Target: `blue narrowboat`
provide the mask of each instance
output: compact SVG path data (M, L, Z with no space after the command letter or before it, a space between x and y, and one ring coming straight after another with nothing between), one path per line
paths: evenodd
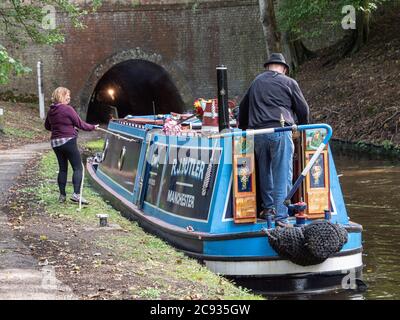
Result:
M233 279L238 283L266 293L277 294L288 294L343 289L356 289L361 280L363 264L362 257L362 226L349 220L329 143L333 131L328 124L317 124L257 130L221 129L216 132L204 131L199 120L186 120L187 129L175 134L166 133L162 126L172 115L130 116L123 119L111 120L108 126L103 152L88 160L86 167L91 181L103 195L128 218L136 220L146 230L157 235L188 255L201 261L213 272ZM258 134L290 130L296 133L293 170L294 182L286 201L291 213L289 221L293 228L276 228L272 219L260 219L257 214L260 210L257 192L257 164L254 158L253 137ZM224 118L223 111L226 98L219 96L218 100L220 120Z

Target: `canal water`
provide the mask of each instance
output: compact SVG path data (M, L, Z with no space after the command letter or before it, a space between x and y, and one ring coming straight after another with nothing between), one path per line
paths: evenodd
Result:
M344 151L342 147L334 144L332 149L344 196L349 217L353 221L363 225L363 245L364 249L363 258L364 265L363 278L368 287L367 291L363 293L348 292L344 293L332 293L323 295L303 296L291 297L298 299L342 299L351 300L358 299L362 300L383 299L400 299L400 172L400 162L396 160L390 160L377 156L354 151Z
M339 146L334 146L333 153L338 173L340 178L342 188L350 219L363 225L364 254L363 259L365 265L364 270L364 281L368 286L368 290L362 294L352 294L341 296L341 298L356 299L400 299L400 256L399 252L400 236L400 163L397 159L391 160L381 159L377 156L358 152L343 152Z

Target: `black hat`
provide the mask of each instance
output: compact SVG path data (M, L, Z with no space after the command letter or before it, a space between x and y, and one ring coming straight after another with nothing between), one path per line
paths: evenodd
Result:
M285 57L280 53L272 53L268 61L266 63L265 61L264 67L266 67L270 64L280 64L285 66L288 70L288 72L290 68L289 66L286 62Z

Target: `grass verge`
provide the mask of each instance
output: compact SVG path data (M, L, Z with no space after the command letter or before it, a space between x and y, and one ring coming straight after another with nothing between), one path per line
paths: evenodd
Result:
M113 253L118 261L122 261L126 268L130 268L131 281L127 280L127 284L130 298L137 299L247 299L263 299L243 288L237 287L232 283L224 278L213 273L196 261L187 257L160 239L145 232L136 224L125 219L99 196L85 181L84 196L92 204L78 212L75 204L69 203L61 204L57 202L58 189L55 180L57 173L57 161L52 151L44 155L40 162L38 176L38 183L25 187L22 191L28 194L34 194L48 215L61 221L68 219L73 221L83 228L99 224L97 214L106 212L109 216L109 222L122 228L123 232L98 233L94 240L93 245L107 250ZM88 145L102 148L102 142L97 141ZM67 184L67 193L72 194L72 186ZM96 260L91 262L95 264L102 263Z
M3 108L4 113L2 121L3 129L3 134L0 135L0 149L7 149L30 143L48 141L49 134L44 127L44 121L39 116L39 111L36 104L26 103L0 102L0 108Z
M93 153L97 152L101 152L103 150L104 144L104 139L99 139L95 140L89 141L83 144L84 148Z

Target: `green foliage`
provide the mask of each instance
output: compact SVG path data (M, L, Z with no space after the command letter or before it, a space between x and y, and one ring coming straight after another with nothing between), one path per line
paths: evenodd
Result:
M3 84L7 83L10 75L13 71L16 75L20 75L31 71L32 70L24 66L23 65L20 61L16 60L10 56L5 48L0 44L0 85Z
M81 18L89 12L79 5L75 4L68 0L9 0L0 2L0 38L5 40L6 44L0 45L0 84L5 84L13 74L18 75L24 74L32 71L23 65L21 61L12 57L10 53L11 50L15 51L22 47L32 43L42 45L53 45L64 41L63 30L62 26L50 23L49 14L57 12L66 14L75 28L84 28ZM96 10L101 4L103 0L92 0L92 11Z
M4 133L8 136L10 136L16 138L26 138L31 139L35 136L35 132L30 131L22 129L7 127L5 128L4 129Z
M155 288L152 288L151 287L144 289L139 292L139 296L144 299L155 300L156 300L160 299L160 295L161 293L159 289Z
M98 140L90 141L84 144L84 147L94 153L95 152L99 152L103 150L104 146L104 139L100 139Z
M394 147L392 142L388 140L384 140L383 142L382 140L382 145L384 149L385 150L387 151L392 149Z
M334 1L328 0L280 0L277 12L278 25L281 31L289 32L298 37L310 37L319 36L321 33L321 27L324 25L328 27L335 28L339 27L344 17L342 13L342 8L347 5L352 5L356 10L370 13L375 10L381 5L390 0L338 0Z
M362 151L366 151L370 150L370 148L369 144L364 141L357 141L355 145L355 149L358 150Z

